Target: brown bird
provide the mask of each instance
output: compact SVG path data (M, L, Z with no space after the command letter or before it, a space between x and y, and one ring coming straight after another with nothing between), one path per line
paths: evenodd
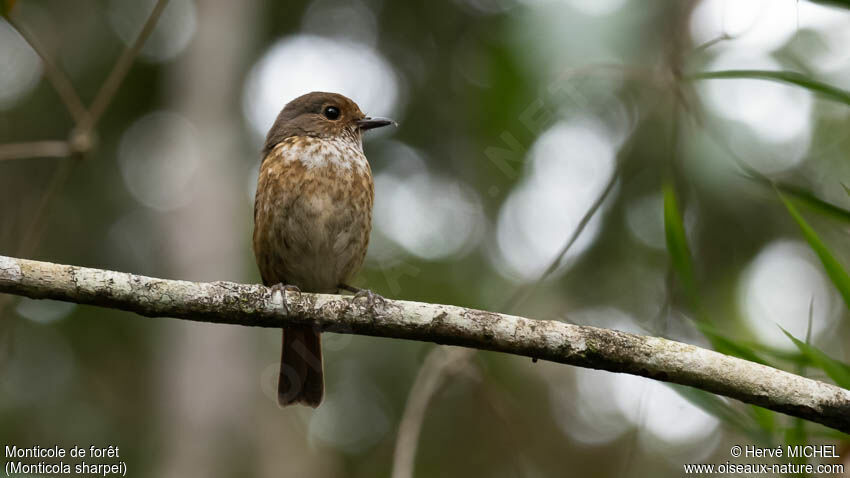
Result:
M313 92L294 99L282 109L266 138L255 198L253 244L254 253L264 284L278 290L287 289L318 293L336 293L341 289L359 291L347 284L360 268L365 258L370 234L374 189L370 166L363 152L362 131L393 124L390 119L366 117L354 101L335 93ZM286 327L283 332L281 363L278 386L278 402L282 407L298 402L316 408L323 398L324 386L320 332L308 327Z

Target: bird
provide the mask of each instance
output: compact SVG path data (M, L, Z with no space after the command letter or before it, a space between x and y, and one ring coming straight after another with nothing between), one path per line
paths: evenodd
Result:
M286 307L286 292L338 293L342 289L372 296L371 291L363 291L348 285L364 262L370 237L374 187L370 165L364 153L362 138L364 131L397 124L388 118L366 116L354 101L340 94L325 92L312 92L293 99L284 106L266 136L258 178L254 209L253 249L263 284L281 292ZM306 326L290 326L283 329L280 371L278 381L278 404L282 407L296 403L318 408L324 394L324 376L320 335L319 330Z

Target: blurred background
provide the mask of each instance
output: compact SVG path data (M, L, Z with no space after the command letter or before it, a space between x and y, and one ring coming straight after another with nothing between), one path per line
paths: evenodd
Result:
M207 0L171 0L88 138L69 155L64 141L81 126L54 88L49 70L20 33L30 36L67 76L85 106L89 105L154 8L154 0L18 0L8 20L0 19L0 145L0 179L0 254L185 280L260 282L251 250L253 199L263 137L284 103L310 90L336 91L352 97L367 114L393 117L401 127L368 134L365 145L376 183L374 225L367 263L355 284L392 298L452 304L662 336L742 356L848 387L848 311L840 264L850 265L847 236L850 223L850 106L838 95L815 95L819 82L850 90L850 10L839 4L789 0L459 0L422 3L375 0L290 2ZM324 335L327 396L320 409L278 408L275 398L280 331L143 318L119 311L0 296L0 442L18 445L118 445L132 476L296 476L371 477L391 474L398 429L421 364L448 351L431 344L333 334ZM680 476L683 463L727 461L731 444L837 443L846 455L847 437L820 426L699 392L634 377L479 351L435 372L443 378L430 394L415 454L414 476ZM746 71L711 80L697 74L725 70L796 71L797 84L759 79ZM29 154L26 142L58 141ZM587 214L590 218L577 240L562 253Z

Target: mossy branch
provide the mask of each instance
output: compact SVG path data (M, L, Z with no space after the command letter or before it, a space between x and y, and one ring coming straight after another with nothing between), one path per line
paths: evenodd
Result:
M296 324L313 326L324 331L423 341L489 350L584 367L637 375L693 387L822 424L844 432L850 432L850 391L828 384L702 348L657 337L636 335L613 330L526 318L453 306L395 300L378 301L371 306L366 301L338 295L286 292L286 310L281 294L263 286L225 282L201 283L153 278L126 273L43 262L0 256L0 291L38 299L52 299L124 310L150 317L169 317L205 322L277 328Z

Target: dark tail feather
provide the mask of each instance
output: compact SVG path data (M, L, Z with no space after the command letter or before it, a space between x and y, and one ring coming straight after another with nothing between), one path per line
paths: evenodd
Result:
M281 407L296 403L300 403L314 408L319 406L323 398L324 386L322 356L320 334L309 327L289 327L284 329L282 343L281 366L278 385L278 402Z

